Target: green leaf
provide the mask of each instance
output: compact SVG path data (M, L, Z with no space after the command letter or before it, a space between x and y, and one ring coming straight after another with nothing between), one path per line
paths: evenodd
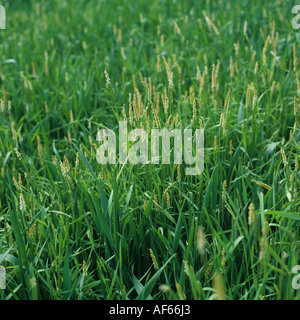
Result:
M297 213L289 213L282 211L273 211L265 210L264 212L265 214L269 214L275 216L277 216L290 219L299 221L300 219L300 215Z
M166 262L153 276L147 283L137 296L136 300L146 300L150 295L158 279L162 272L166 267L169 262L175 257L175 254L169 258Z

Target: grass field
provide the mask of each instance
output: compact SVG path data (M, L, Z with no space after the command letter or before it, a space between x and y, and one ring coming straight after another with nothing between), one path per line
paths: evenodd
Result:
M0 291L0 299L113 299L160 299L294 300L300 298L300 291L292 287L293 267L300 264L299 238L300 202L299 182L300 177L299 82L300 32L290 26L293 18L291 1L160 0L146 1L84 0L23 1L2 1L6 9L7 30L0 30L0 263L6 270L6 289ZM108 128L117 133L120 120L128 121L128 129L176 128L205 129L205 157L204 170L200 176L185 175L186 164L130 164L100 165L95 156L100 143L96 139L98 130Z

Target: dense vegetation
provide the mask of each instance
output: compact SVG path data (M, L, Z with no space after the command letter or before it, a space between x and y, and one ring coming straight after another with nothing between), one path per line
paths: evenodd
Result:
M6 290L0 290L0 299L293 299L299 299L300 292L292 288L292 267L299 264L299 212L300 204L299 181L300 140L299 121L299 32L291 28L291 5L285 1L164 0L142 1L69 0L29 1L6 1L7 30L0 30L0 82L0 264L7 269ZM185 176L186 164L100 165L96 158L98 129L109 128L117 133L119 120L128 120L128 129L143 128L148 132L153 128L205 128L205 170L198 176Z

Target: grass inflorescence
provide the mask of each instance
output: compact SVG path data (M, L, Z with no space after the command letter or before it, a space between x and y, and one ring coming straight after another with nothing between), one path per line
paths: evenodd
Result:
M0 299L273 299L299 299L299 292L292 287L292 268L299 263L299 222L300 218L299 167L300 154L298 57L300 53L299 34L291 28L291 7L284 1L138 1L54 0L50 1L7 1L7 30L1 30L0 58L0 264L6 268L6 290L0 290ZM97 132L105 127L118 132L118 121L127 120L128 129L143 128L148 134L151 129L205 129L205 165L201 176L185 175L186 164L99 164L96 157L98 147Z

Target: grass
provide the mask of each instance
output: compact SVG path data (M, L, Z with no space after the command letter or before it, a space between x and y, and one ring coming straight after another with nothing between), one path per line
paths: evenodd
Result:
M299 33L291 28L291 5L284 1L150 1L88 1L76 0L30 1L4 1L7 14L7 29L0 32L0 77L2 89L0 107L0 262L7 270L6 290L0 290L0 299L189 299L290 300L299 299L300 291L292 288L292 268L299 263L299 166L300 156L298 56L300 52ZM118 132L118 121L126 118L129 128L205 128L205 164L203 173L198 176L185 176L185 165L130 165L101 165L96 161L97 131L105 127Z

